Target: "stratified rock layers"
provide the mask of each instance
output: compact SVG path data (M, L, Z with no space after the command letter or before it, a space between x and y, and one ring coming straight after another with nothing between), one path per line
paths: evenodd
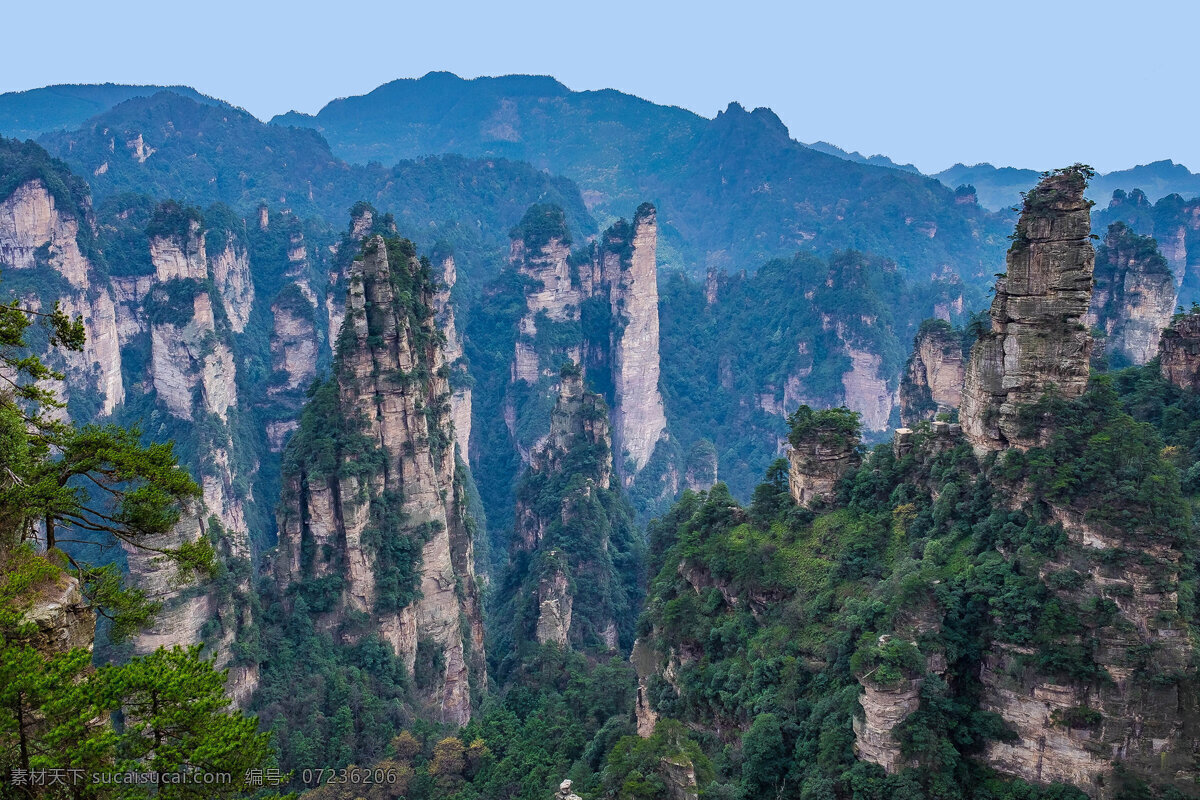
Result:
M639 206L632 225L622 219L603 233L589 254L572 256L561 210L537 205L531 208L511 245L510 262L529 282L525 293L526 311L520 322L512 369L512 381L534 386L546 397L554 391L553 382L564 360L583 365L595 384L611 387L613 434L617 468L628 485L648 462L667 427L660 389L659 324L657 276L657 220L655 208L647 203ZM522 411L510 405L507 411L518 446L527 461L539 442L522 440L516 429L524 427L515 421ZM577 327L582 335L567 333Z
M998 280L990 312L991 330L983 334L973 347L964 385L961 414L964 431L977 452L1032 445L1038 436L1019 420L1019 409L1052 391L1066 398L1080 397L1087 385L1092 338L1083 320L1090 303L1095 255L1090 240L1090 202L1083 198L1087 177L1080 171L1068 168L1045 177L1027 196L1007 258L1007 274Z
M939 409L956 410L960 407L965 368L961 333L940 319L923 323L914 341L914 347L901 382L899 396L901 421L906 427L922 420L933 420Z
M471 716L471 686L484 686L482 614L474 576L472 543L465 517L463 489L456 472L444 355L434 326L434 279L409 242L375 236L364 245L363 258L352 265L344 326L335 367L336 397L332 407L310 409L285 452L284 494L279 515L280 543L276 570L283 585L337 576L341 595L328 619L337 626L352 612L368 613L377 632L412 669L421 644L441 652L442 673L423 693L430 712L444 723L464 724ZM407 574L395 551L413 552L413 546L394 547L388 542L396 537L420 542L415 586L397 585L397 572ZM346 430L329 465L311 442L326 427Z
M1162 335L1159 348L1160 370L1163 377L1180 388L1193 391L1200 389L1200 313L1193 312L1176 319Z

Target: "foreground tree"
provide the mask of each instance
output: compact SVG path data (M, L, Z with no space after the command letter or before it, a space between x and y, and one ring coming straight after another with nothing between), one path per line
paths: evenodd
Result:
M56 304L45 313L13 303L0 305L0 414L0 796L38 798L234 798L252 794L273 757L268 734L258 732L257 720L232 710L224 691L225 675L200 656L200 647L163 649L125 664L91 667L92 611L111 618L114 638L126 636L146 622L157 608L139 591L126 587L116 567L83 563L63 551L61 545L108 536L175 561L184 575L210 572L215 565L211 543L203 541L178 548L155 548L153 537L170 531L201 491L178 464L171 444L142 444L140 432L111 425L77 427L62 419L63 402L44 386L46 380L63 378L29 350L25 335L38 319L47 329L52 347L81 350L84 333L81 319L69 320ZM160 776L157 782L130 783L125 777L134 773Z

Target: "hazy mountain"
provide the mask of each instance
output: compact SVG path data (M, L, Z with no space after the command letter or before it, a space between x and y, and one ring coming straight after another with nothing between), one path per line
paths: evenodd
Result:
M822 141L805 143L805 146L818 151L857 163L862 163L891 168L920 175L920 170L912 164L898 164L886 156L877 154L868 157L857 151L849 152L833 144Z
M1141 188L1152 202L1175 192L1189 198L1200 193L1200 175L1193 173L1184 166L1168 159L1122 170L1097 175L1089 185L1088 197L1098 202L1106 202L1114 190ZM998 210L1020 204L1022 192L1027 191L1037 183L1041 173L1035 170L1006 167L998 168L986 162L969 167L960 163L933 175L950 188L969 183L975 187L980 204L987 208Z
M19 139L35 138L44 133L75 128L93 116L134 97L147 97L164 90L171 91L201 103L228 107L227 103L208 96L186 86L123 85L107 83L103 84L63 84L23 91L0 94L0 134Z

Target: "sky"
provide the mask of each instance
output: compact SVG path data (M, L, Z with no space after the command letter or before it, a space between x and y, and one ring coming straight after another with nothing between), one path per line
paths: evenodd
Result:
M463 75L550 74L574 90L613 88L712 117L731 101L774 109L798 141L822 140L869 155L879 153L934 173L959 161L1046 169L1082 161L1106 172L1169 157L1200 172L1200 104L1195 102L1194 41L1200 28L1200 3L1164 1L989 0L864 2L706 2L540 0L289 2L207 0L126 5L70 0L47 4L7 1L0 6L9 35L0 51L0 93L62 83L184 84L243 107L263 119L291 109L313 113L333 98L364 93L390 80L443 69Z

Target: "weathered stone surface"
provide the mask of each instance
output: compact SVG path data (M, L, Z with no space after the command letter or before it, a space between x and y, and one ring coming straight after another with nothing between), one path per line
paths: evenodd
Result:
M377 236L367 241L363 256L351 269L346 307L344 348L334 365L341 414L358 418L362 434L374 443L385 464L380 471L364 476L319 473L301 457L296 472L284 476L284 494L279 515L280 545L275 565L277 577L284 584L338 572L345 580L340 606L330 613L332 622L353 610L370 614L377 631L412 669L419 641L426 640L442 652L444 668L439 680L423 694L428 711L440 721L462 725L471 717L470 685L484 686L483 637L480 603L475 584L473 546L463 516L463 487L456 481L449 407L450 388L443 368L444 354L436 333L433 309L433 287L420 276L423 268L415 255L392 264L384 238ZM376 578L378 555L365 534L379 506L399 501L402 522L385 536L427 536L422 546L418 599L401 609L379 608ZM422 306L429 312L419 325L411 324L407 306L395 297L393 270L413 275ZM469 633L464 642L462 618Z
M536 639L541 644L551 644L561 647L567 647L571 624L573 599L569 589L569 580L562 570L557 570L551 574L543 577L538 586L538 599L539 609L536 633Z
M628 486L650 459L659 440L665 435L666 421L659 385L660 374L657 269L657 224L655 207L647 203L639 207L632 224L622 220L605 231L591 250L589 261L571 257L564 232L549 237L533 253L523 236L512 240L509 263L530 280L526 293L526 312L520 321L511 372L512 380L532 385L552 383L563 360L583 365L588 372L604 371L604 383L611 381L613 433L618 471ZM551 324L581 322L585 302L606 304L610 322L603 341L584 337L540 355L537 346L539 317ZM505 413L515 437L520 410L509 405ZM517 442L526 461L536 447L536 442Z
M111 290L102 283L77 243L81 225L91 225L90 219L79 220L59 207L40 178L19 185L0 205L0 266L15 269L53 269L66 279L70 289L58 296L64 311L71 317L82 316L86 337L82 352L59 352L50 357L49 362L62 368L68 379L57 388L67 400L77 391L95 392L101 399L100 412L108 415L125 400L117 309ZM39 310L43 303L41 297L26 297L25 303Z
M23 622L33 623L34 629L27 642L45 656L60 654L79 648L91 651L93 647L96 616L84 601L77 578L64 573L55 580L38 586L30 598L22 598L29 602L22 615Z
M1170 322L1175 306L1176 288L1170 268L1152 238L1139 236L1122 222L1110 225L1104 242L1097 254L1095 270L1095 285L1089 310L1085 322L1089 327L1101 329L1105 335L1104 348L1111 360L1116 359L1116 364L1144 364L1157 354L1160 337Z
M962 335L947 323L925 322L914 339L913 351L906 366L899 393L901 423L910 426L921 420L932 420L941 408L948 410L958 409L961 401L965 367L962 346Z
M1026 431L1018 418L1020 407L1036 402L1049 390L1069 399L1080 396L1086 387L1093 338L1082 321L1090 303L1095 253L1090 242L1090 202L1083 197L1087 177L1079 170L1069 169L1048 175L1028 194L1007 259L1007 275L998 279L990 312L991 330L983 334L973 347L965 379L961 412L963 429L977 452L1030 445L1037 441L1037 432Z
M242 333L245 329L254 301L254 289L251 277L248 250L230 233L226 239L225 247L210 258L214 283L224 303L231 329L236 333Z
M314 322L315 309L303 298L291 298L292 302L284 303L277 301L271 306L274 322L270 343L273 372L284 377L281 382L275 382L269 389L269 393L293 392L307 388L316 376L318 343Z
M1200 313L1191 313L1174 320L1162 334L1159 347L1160 371L1163 377L1181 388L1194 391L1200 388Z
M659 659L650 643L640 638L635 641L630 657L638 678L638 685L635 709L637 735L643 738L649 738L653 733L660 715L652 708L648 694L650 678L655 674Z
M456 265L452 256L446 256L442 261L439 288L434 297L434 304L438 325L447 338L444 347L445 360L451 370L451 418L453 423L455 439L461 458L469 463L472 416L472 392L470 381L466 379L466 367L462 339L456 325L454 307L451 301L451 294L457 279Z
M858 465L860 460L857 452L858 440L826 425L815 425L798 444L794 442L788 452L789 466L789 490L794 502L807 507L819 498L831 499L837 482L851 469Z
M656 210L645 203L635 216L631 255L627 266L614 254L604 254L604 274L609 287L614 319L620 319L625 323L613 346L613 378L614 392L613 429L619 468L629 459L634 474L646 465L666 427L662 398L659 389L660 365L656 247L657 243Z
M864 713L862 718L855 716L853 720L853 728L855 735L855 753L861 759L877 764L891 774L910 764L902 756L900 744L894 735L896 728L906 720L920 705L920 691L923 681L919 679L905 679L892 686L881 687L868 680L863 681L863 694L858 698Z

